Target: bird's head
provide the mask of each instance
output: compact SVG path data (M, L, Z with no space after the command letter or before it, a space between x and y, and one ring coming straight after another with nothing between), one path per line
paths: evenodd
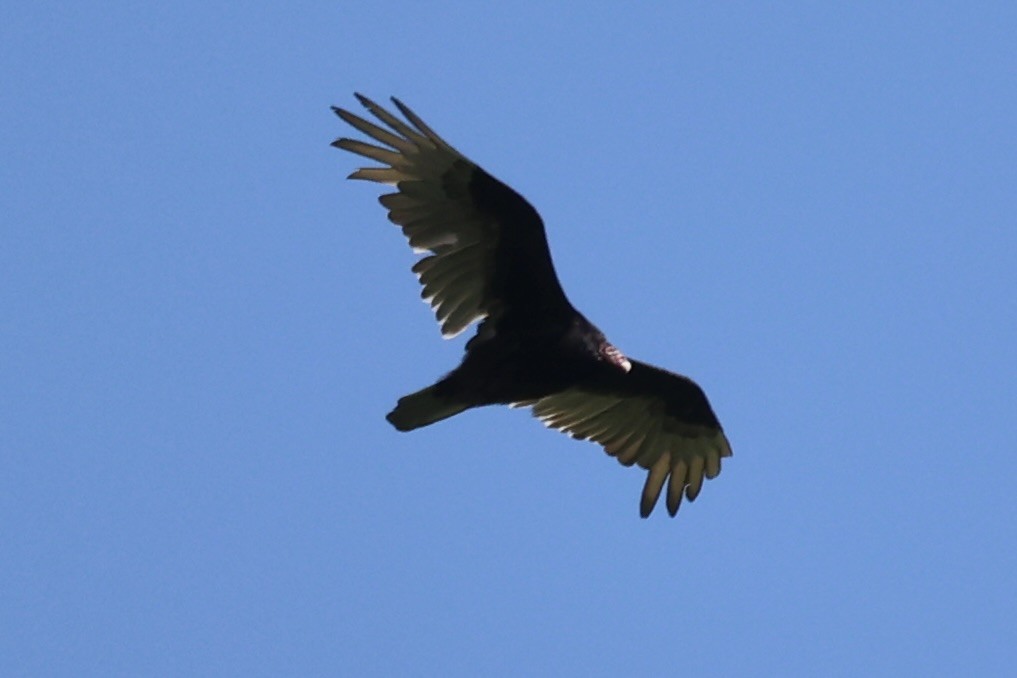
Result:
M610 343L605 342L601 345L598 356L601 360L613 365L624 372L629 372L632 366L629 360L623 355L619 349Z

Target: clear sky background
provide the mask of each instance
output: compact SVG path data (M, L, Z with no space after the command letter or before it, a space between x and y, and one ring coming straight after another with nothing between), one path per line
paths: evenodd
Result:
M0 283L0 676L179 675L1004 675L1017 664L1017 526L1013 501L1017 462L1017 8L1015 3L471 3L359 2L242 6L234 3L6 3L0 11ZM383 418L399 396L428 384L458 363L464 338L444 343L408 269L415 259L376 201L380 187L343 180L360 161L327 145L348 131L327 106L355 107L354 89L378 99L397 94L461 151L524 194L543 213L559 275L573 302L628 354L692 376L705 388L733 444L734 458L677 517L637 518L643 473L621 467L598 448L546 430L524 412L489 407L410 434L396 433Z

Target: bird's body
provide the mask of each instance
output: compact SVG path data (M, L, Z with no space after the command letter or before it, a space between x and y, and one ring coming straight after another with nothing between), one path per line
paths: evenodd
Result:
M560 391L602 372L614 371L615 367L606 365L597 355L597 347L589 345L590 330L603 335L579 314L568 325L516 330L506 329L473 344L465 354L460 365L438 383L438 393L473 406L496 404L511 404L540 398Z
M358 94L365 107L389 128L383 128L341 109L333 109L342 119L384 146L343 138L333 145L383 163L382 167L357 169L350 177L396 186L397 192L381 196L381 202L417 251L428 253L412 267L423 286L422 296L431 303L446 338L458 334L480 319L477 334L468 342L461 364L437 383L400 399L387 419L403 432L426 426L473 407L496 404L532 407L537 418L577 438L595 440L625 465L637 463L649 471L641 503L641 515L648 515L667 481L667 508L674 516L683 494L691 501L698 495L703 479L719 474L721 457L730 455L729 445L702 390L689 379L624 357L567 299L555 273L540 216L526 200L450 147L409 109L393 99L409 124Z

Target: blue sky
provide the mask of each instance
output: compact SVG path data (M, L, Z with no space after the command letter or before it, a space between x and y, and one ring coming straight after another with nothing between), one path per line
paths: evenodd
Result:
M1017 662L1017 533L1012 490L1017 468L1017 208L1017 11L1012 3L655 3L615 5L347 3L260 6L208 3L78 5L12 2L0 11L0 191L4 212L0 258L0 675L97 675L1002 675ZM459 361L463 339L444 343L409 271L413 256L376 202L377 187L343 180L358 160L327 145L347 131L327 106L355 106L354 89L379 99L396 94L461 151L525 195L543 214L558 272L572 301L627 354L688 374L705 387L735 449L723 472L676 518L637 518L642 474L620 466L595 447L546 430L523 412L489 407L410 434L398 434L382 418L399 396L428 384Z

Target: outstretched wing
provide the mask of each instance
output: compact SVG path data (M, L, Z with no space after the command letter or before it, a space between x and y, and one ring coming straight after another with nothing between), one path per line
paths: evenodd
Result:
M666 503L669 514L675 516L683 495L691 502L698 496L704 479L716 478L721 468L721 459L732 454L730 446L701 388L688 378L633 360L631 371L610 370L562 392L518 405L532 405L534 414L548 426L565 432L577 439L589 439L602 445L607 453L626 466L636 464L649 471L640 502L640 514L646 518L655 506L666 481L668 485Z
M337 139L332 145L376 161L382 166L358 169L348 177L395 186L398 191L380 196L380 201L389 211L389 220L400 226L415 251L428 254L412 266L423 287L421 296L431 304L446 339L458 335L475 321L489 316L495 321L522 308L528 322L538 323L571 310L554 271L541 218L526 200L455 150L400 101L391 99L406 120L402 120L359 93L357 98L387 129L340 108L332 107L337 116L381 145L345 138Z

